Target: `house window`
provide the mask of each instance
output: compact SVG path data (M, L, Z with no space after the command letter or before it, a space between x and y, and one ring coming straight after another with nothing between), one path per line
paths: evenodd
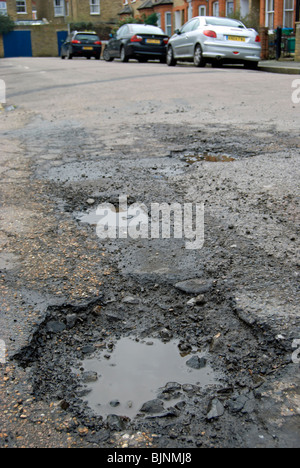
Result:
M54 16L57 17L61 17L65 16L65 1L63 0L54 0Z
M293 28L294 26L294 0L284 0L284 12L283 23L283 27L288 28Z
M19 0L19 1L17 0L16 3L16 10L18 14L26 13L27 12L26 7L26 0Z
M268 27L270 29L274 29L274 0L266 0L266 27Z
M5 15L7 15L7 5L6 1L0 1L0 14Z
M199 8L199 16L206 16L206 6L204 5L200 5Z
M234 12L234 2L232 1L226 1L226 15L227 17L233 14Z
M100 0L90 0L90 14L93 15L100 15Z
M219 2L217 1L213 3L213 16L217 16L218 18L219 14Z
M160 29L161 27L161 13L157 13L157 25Z
M165 31L168 36L172 36L172 16L171 12L166 12L165 17L165 22L166 24Z

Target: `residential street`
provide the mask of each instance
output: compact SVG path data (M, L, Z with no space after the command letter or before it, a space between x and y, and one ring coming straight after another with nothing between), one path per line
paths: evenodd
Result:
M0 366L0 447L151 448L300 448L299 352L300 341L299 292L299 117L300 103L292 98L296 76L246 70L242 67L199 68L184 63L173 68L160 63L110 62L80 59L38 58L0 59L0 78L6 84L6 102L0 112L0 167L1 181L0 216L0 344L5 345L6 355ZM185 238L100 238L96 207L108 203L121 213L120 196L129 204L149 207L153 204L204 204L204 247L188 250ZM133 218L126 212L126 222Z

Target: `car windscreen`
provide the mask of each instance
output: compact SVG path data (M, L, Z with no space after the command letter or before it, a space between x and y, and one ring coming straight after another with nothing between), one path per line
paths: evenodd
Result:
M226 18L205 18L206 25L220 26L233 27L240 28L244 29L245 27L241 22L234 20Z
M89 34L77 34L76 36L76 40L83 41L90 41L92 42L99 41L99 37L97 35Z
M131 31L135 34L141 34L160 35L165 35L163 31L159 28L154 26L148 26L137 24L131 24L130 27Z

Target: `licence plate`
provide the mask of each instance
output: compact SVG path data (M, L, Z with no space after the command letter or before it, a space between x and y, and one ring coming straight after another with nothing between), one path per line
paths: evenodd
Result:
M93 47L83 47L83 50L93 50Z
M227 40L234 41L245 42L246 38L245 37L233 36L227 36Z
M162 42L159 40L152 39L148 39L146 40L147 44L159 44Z

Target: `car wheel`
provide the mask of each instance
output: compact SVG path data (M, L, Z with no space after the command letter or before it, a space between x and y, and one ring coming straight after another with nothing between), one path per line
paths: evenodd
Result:
M109 52L107 48L105 48L103 53L103 57L105 61L110 62L114 60L115 59L111 57Z
M199 44L198 43L195 49L194 56L194 65L197 67L203 67L207 64L206 63L203 57L201 45Z
M177 62L175 58L174 59L174 55L172 47L170 46L167 51L166 61L168 66L175 66Z
M128 62L129 58L126 53L125 48L126 47L122 47L121 50L120 58L123 63L124 63Z

